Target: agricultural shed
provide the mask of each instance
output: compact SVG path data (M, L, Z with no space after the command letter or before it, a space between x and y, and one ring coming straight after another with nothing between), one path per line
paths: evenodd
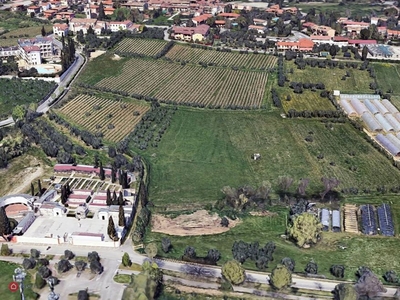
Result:
M355 111L353 107L348 101L344 100L340 100L340 104L341 106L344 110L346 114L350 117L357 117L358 115L356 111Z
M391 125L383 115L379 113L375 115L376 120L380 123L384 130L384 131L389 132L393 132L394 130L393 126Z
M385 106L390 113L394 115L397 113L399 113L398 109L388 100L387 99L383 99L381 103Z
M327 231L328 229L329 231L330 221L330 214L328 209L322 209L321 212L321 222L323 226L323 230Z
M396 132L400 131L400 123L392 114L388 114L384 116L386 119L392 126Z
M355 98L354 98L350 100L350 102L353 107L358 114L359 115L363 115L364 113L369 111L363 103L359 100Z
M400 149L400 139L395 136L396 135L389 133L391 134L387 134L386 137L389 141L393 143L394 145Z
M372 100L372 102L376 107L382 115L384 115L389 113L389 110L380 102L382 101L376 100Z
M382 126L379 123L374 117L371 113L367 112L362 115L362 119L366 125L367 128L372 132L379 132L383 130Z
M338 210L333 210L332 213L332 230L336 232L340 232L341 230L341 222L340 211Z
M376 140L388 151L394 156L399 156L400 154L400 148L395 145L385 136L381 134L379 134L376 136Z
M380 112L376 106L370 101L372 100L366 99L368 100L364 100L364 104L370 112L374 115L375 115Z

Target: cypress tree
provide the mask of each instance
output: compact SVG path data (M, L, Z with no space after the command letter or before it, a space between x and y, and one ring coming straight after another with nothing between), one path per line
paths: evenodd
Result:
M0 207L0 233L2 236L9 235L11 232L11 227L10 222L6 214L4 207Z
M116 172L117 172L114 166L113 166L111 170L111 179L112 183L115 183L116 181Z
M115 205L119 204L118 203L117 195L116 194L115 189L113 192L112 204Z
M117 235L115 228L115 225L113 220L111 216L110 215L109 220L107 231L108 234L111 239L114 239Z
M31 183L31 195L34 196L35 195L34 190L34 186L32 182Z
M38 192L39 190L38 195L41 196L42 194L42 188L40 178L38 181Z
M112 204L111 193L109 189L107 189L107 197L106 202L107 206L113 205Z
M124 199L122 191L119 192L118 203L120 205L124 205Z
M99 6L99 12L98 17L97 19L101 21L105 19L105 15L104 6L102 2L101 2Z
M100 180L105 180L105 173L104 169L102 165L102 163L100 160L100 170L99 174Z
M122 205L120 205L119 208L119 226L124 227L126 226L126 222L124 214L124 210Z
M41 31L41 34L44 38L46 36L46 32L43 24Z

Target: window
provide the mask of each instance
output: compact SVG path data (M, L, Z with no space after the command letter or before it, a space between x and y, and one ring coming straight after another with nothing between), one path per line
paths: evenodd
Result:
M102 220L105 220L105 216L103 214L102 216Z

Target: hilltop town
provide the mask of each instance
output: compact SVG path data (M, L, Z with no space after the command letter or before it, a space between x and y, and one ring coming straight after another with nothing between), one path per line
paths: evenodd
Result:
M380 1L305 2L301 1L249 2L151 0L147 1L16 1L2 1L0 11L0 261L3 299L206 299L397 299L400 293L399 260L396 250L400 245L400 140L399 3Z

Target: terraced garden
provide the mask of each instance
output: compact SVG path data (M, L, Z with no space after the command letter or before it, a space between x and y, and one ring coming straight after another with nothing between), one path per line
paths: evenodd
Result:
M200 62L209 63L214 63L218 66L229 66L243 67L253 69L259 69L272 68L276 65L277 59L275 56L263 54L240 54L236 52L221 52L214 50L204 50L181 45L174 45L165 56L173 60L188 61L196 64Z
M141 119L145 113L149 108L148 106L124 102L119 102L87 95L81 94L69 102L60 109L58 111L60 114L75 123L92 132L103 132L105 139L114 142L119 141L132 131L135 126Z
M155 40L150 40L134 38L126 38L120 42L114 49L116 51L141 54L148 56L153 56L160 52L166 45L167 43L166 41L154 39Z

